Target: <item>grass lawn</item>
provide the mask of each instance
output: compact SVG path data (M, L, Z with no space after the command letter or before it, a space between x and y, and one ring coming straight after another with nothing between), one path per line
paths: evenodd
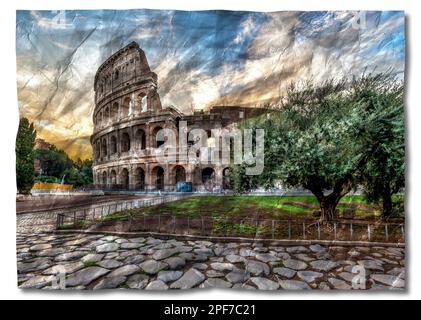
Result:
M196 196L151 207L129 210L115 213L106 217L105 220L126 220L129 213L133 215L144 214L149 216L156 215L174 215L195 217L204 216L211 216L215 217L224 216L229 216L261 218L279 218L291 216L311 216L313 211L320 209L316 197L309 195L303 196L287 196L283 197L277 196ZM367 203L363 195L353 195L344 197L337 207L341 214L346 209L354 209L357 217L364 218L371 218L380 214L380 206Z

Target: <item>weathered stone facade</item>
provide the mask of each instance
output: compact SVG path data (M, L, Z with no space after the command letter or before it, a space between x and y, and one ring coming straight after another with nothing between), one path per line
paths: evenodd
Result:
M186 115L172 107L162 108L158 91L158 79L156 74L150 70L144 51L136 43L132 42L112 55L101 65L96 73L94 87L95 91L94 132L91 138L94 162L93 171L95 184L105 189L116 189L146 191L164 190L175 191L177 182L192 182L193 191L211 191L230 188L229 173L229 164L215 163L192 163L179 158L177 154L177 163L158 163L156 156L162 143L155 138L160 129L173 129L178 138L180 122L186 121L188 131L197 128L204 129L211 138L211 129L230 129L239 121L249 116L254 109L239 107L213 107L209 112L199 111ZM174 148L174 152L178 153L178 149Z

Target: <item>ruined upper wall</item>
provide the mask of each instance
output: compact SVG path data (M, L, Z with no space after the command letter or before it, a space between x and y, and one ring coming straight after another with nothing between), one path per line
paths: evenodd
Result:
M108 58L99 68L95 76L94 86L95 94L95 101L97 102L110 94L120 90L125 89L130 85L143 79L143 78L155 86L157 85L157 77L155 73L151 72L149 65L144 52L136 42L131 42L129 45L119 50Z

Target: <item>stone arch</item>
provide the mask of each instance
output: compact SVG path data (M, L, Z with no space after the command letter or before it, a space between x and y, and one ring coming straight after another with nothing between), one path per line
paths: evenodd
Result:
M164 188L164 176L165 172L163 168L159 166L156 166L152 171L152 176L154 180L154 186L156 190L163 190Z
M186 171L184 167L180 165L177 165L173 168L172 173L172 181L175 186L178 182L185 182L186 180Z
M222 170L222 179L223 189L230 189L232 188L230 174L230 169L231 168L227 167Z
M96 142L96 159L100 159L101 155L101 144L99 138Z
M117 140L115 135L112 135L110 139L110 154L115 154L117 151Z
M129 173L127 169L125 168L124 167L121 171L120 176L120 185L121 185L123 189L129 189Z
M134 173L134 179L135 189L138 190L145 190L145 172L142 167L137 167Z
M154 141L153 139L153 144L155 148L158 148L166 142L162 139L159 141L157 141L157 136L160 130L162 130L162 127L160 126L158 126L154 128L152 134Z
M119 117L119 106L118 102L114 102L112 105L110 113L110 117L113 121L117 121Z
M128 116L129 115L131 99L130 97L125 97L121 106L121 117L123 118Z
M142 92L137 95L137 104L139 107L139 112L146 112L148 109L148 101L146 93Z
M110 182L111 186L115 186L117 183L117 175L115 170L111 170L110 177Z
M135 134L135 143L136 149L140 150L144 150L146 147L146 134L144 130L142 129L138 129Z
M108 105L105 109L104 114L104 121L108 121L110 117L110 109Z
M107 155L107 143L106 138L103 138L102 140L101 147L101 151L102 157L106 157Z
M130 137L128 133L127 132L123 132L121 136L121 152L126 152L130 151L131 146L130 141Z
M202 182L204 186L204 188L208 191L212 191L215 185L215 171L214 169L210 167L207 167L202 170Z
M108 182L107 179L108 174L107 176L107 171L103 171L102 176L102 183L105 187L106 186Z

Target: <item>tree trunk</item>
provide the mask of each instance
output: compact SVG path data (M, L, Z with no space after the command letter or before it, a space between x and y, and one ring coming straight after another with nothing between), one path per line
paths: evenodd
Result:
M392 198L389 185L387 186L382 194L382 207L383 205L382 211L382 215L385 217L387 217L391 215L392 213Z
M336 208L340 198L330 195L328 196L324 196L318 199L319 201L321 211L321 215L320 220L323 222L328 222L336 219L337 217Z

